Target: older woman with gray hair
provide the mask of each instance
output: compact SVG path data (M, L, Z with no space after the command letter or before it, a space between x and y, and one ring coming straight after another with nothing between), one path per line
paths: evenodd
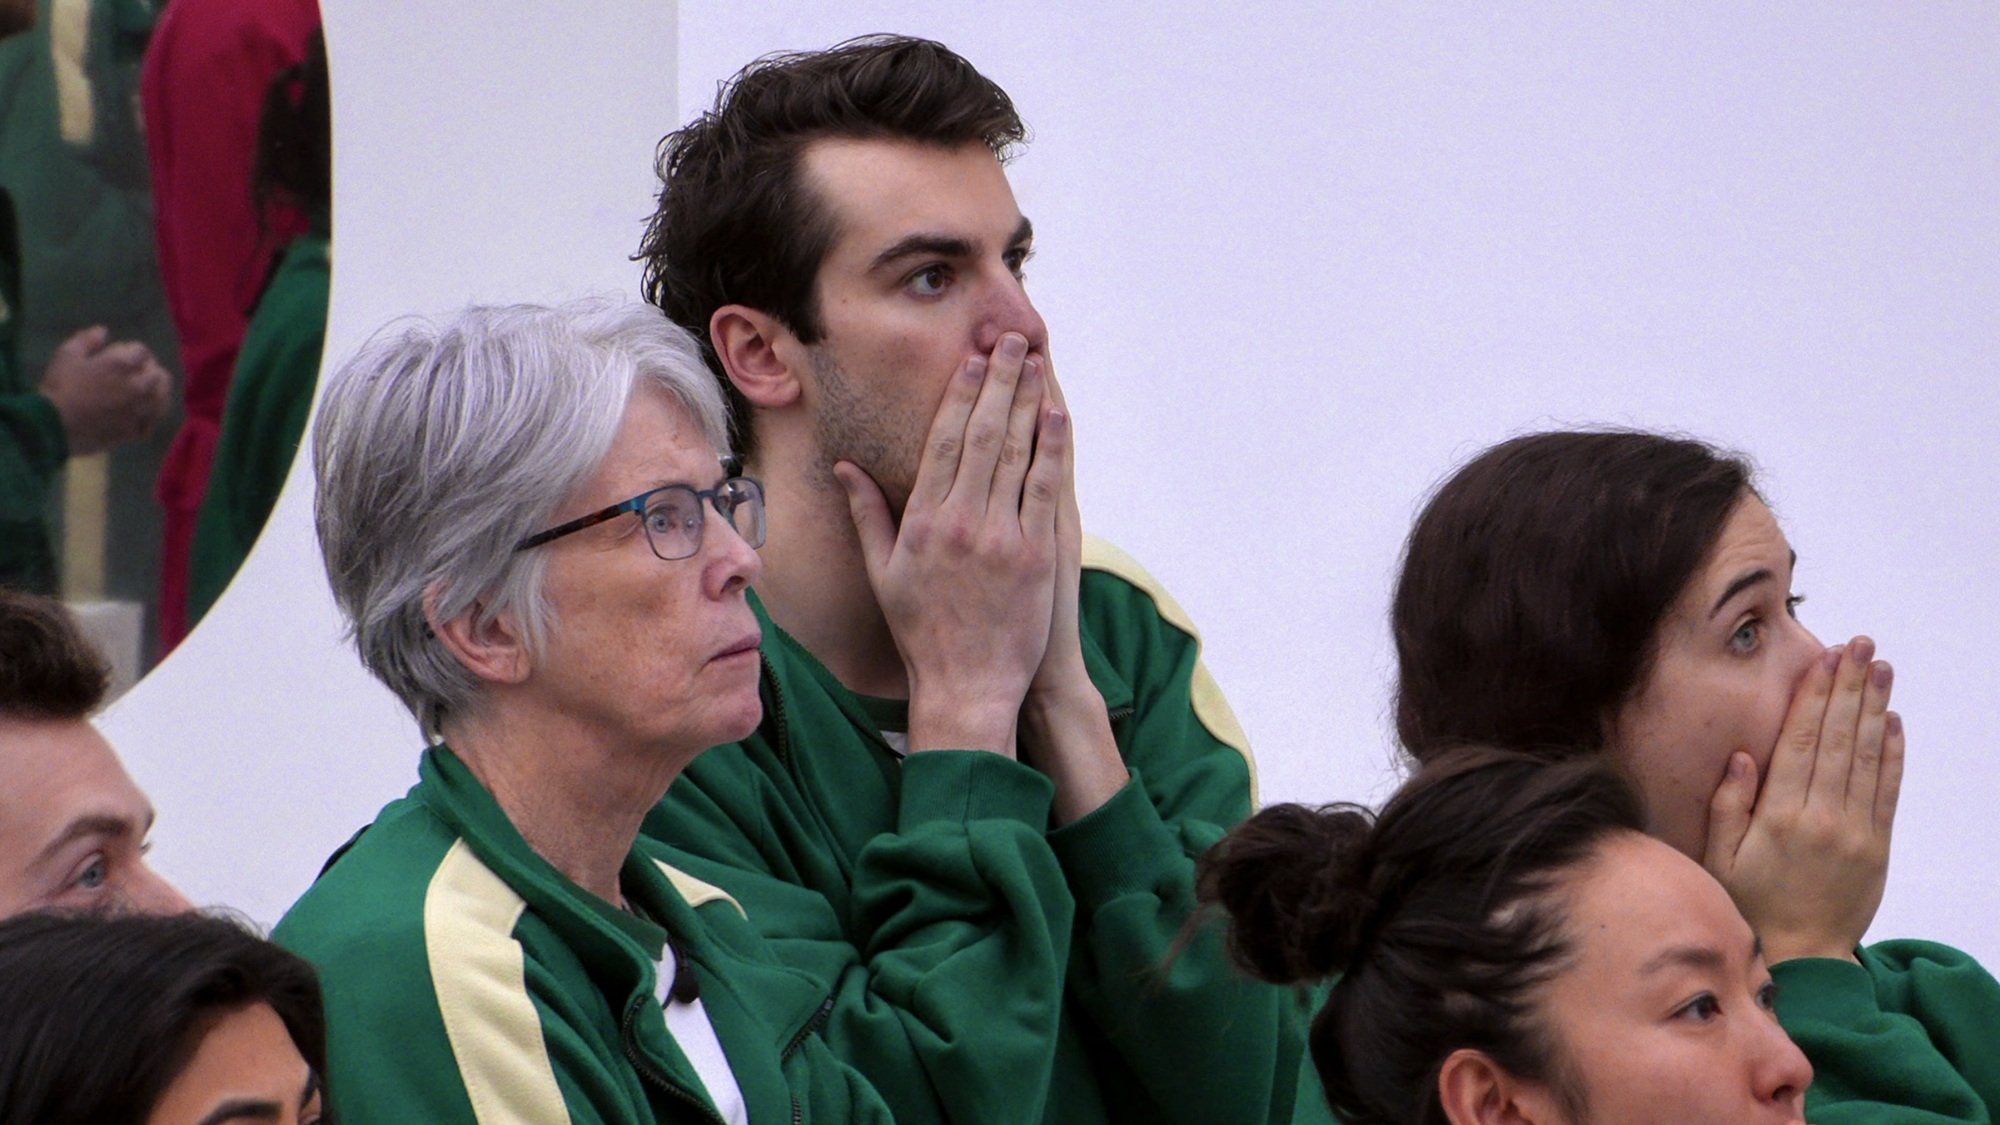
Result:
M318 965L325 986L334 1110L347 1121L890 1121L880 1094L815 1034L831 999L769 953L728 895L634 845L640 822L691 758L710 745L743 737L761 718L759 627L746 598L765 533L763 489L729 467L724 403L691 338L648 306L471 308L442 324L393 327L331 377L314 429L318 531L330 581L364 662L415 713L427 740L415 786L344 847L277 929L277 939Z

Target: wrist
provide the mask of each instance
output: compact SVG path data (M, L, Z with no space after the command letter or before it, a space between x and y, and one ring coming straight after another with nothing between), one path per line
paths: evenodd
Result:
M934 695L913 690L909 708L908 743L910 752L940 749L988 750L1010 758L1015 757L1015 733L1018 712L1013 706L1001 701L968 702L966 696L943 692Z

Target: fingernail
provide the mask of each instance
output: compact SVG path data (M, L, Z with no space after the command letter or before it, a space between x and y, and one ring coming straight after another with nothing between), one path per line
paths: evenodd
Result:
M1891 685L1893 678L1893 669L1887 661L1878 661L1872 665L1871 670L1873 685L1879 689L1888 689Z
M1886 714L1885 726L1887 733L1891 735L1901 735L1903 731L1903 722L1899 713L1891 711Z
M1745 777L1747 772L1746 759L1741 753L1731 755L1728 765L1728 772L1732 779L1741 780Z
M1067 417L1065 413L1059 410L1051 410L1049 416L1049 425L1052 430L1058 430L1067 424Z
M1875 644L1872 639L1865 636L1855 637L1850 643L1849 650L1856 662L1864 662L1869 660L1873 657L1875 650Z
M975 382L983 381L987 367L987 362L984 357L976 356L968 360L965 370L968 378Z
M1027 343L1024 337L1016 333L1008 333L1003 335L999 343L998 353L1000 357L1010 362L1018 362L1025 356L1027 349Z
M1042 365L1039 357L1031 357L1026 360L1023 366L1023 381L1039 377Z
M1834 647L1826 650L1823 654L1821 664L1826 671L1832 672L1837 669L1844 651L1844 647Z

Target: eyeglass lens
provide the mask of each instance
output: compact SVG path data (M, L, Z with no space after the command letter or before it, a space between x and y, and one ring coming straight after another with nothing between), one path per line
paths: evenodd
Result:
M699 551L704 523L704 497L694 490L680 485L660 489L648 502L643 515L644 527L654 552L662 559L673 560L690 557ZM752 548L763 546L766 526L763 496L755 482L733 477L713 490L713 502L716 509Z

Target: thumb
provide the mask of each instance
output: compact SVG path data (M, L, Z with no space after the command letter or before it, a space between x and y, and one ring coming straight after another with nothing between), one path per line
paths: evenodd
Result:
M1739 751L1731 755L1725 775L1710 800L1708 833L1703 864L1708 871L1726 886L1728 874L1733 870L1738 852L1749 830L1757 792L1757 770L1749 754Z
M59 346L59 350L72 352L81 357L93 354L105 346L109 339L109 329L102 325L95 325L80 330L72 334Z
M834 475L846 493L851 517L861 544L867 568L872 577L886 565L895 543L895 530L886 500L879 487L865 471L848 461L838 461L833 468Z

